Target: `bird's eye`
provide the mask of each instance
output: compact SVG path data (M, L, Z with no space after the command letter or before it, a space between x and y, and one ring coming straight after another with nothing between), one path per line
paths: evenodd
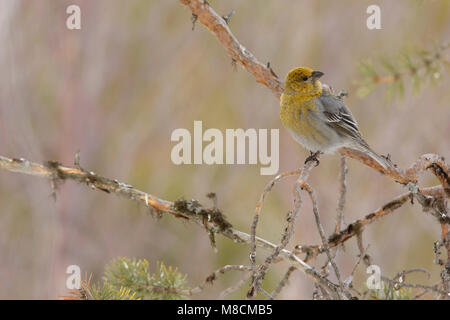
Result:
M302 78L303 81L307 81L308 79L308 77L306 76Z

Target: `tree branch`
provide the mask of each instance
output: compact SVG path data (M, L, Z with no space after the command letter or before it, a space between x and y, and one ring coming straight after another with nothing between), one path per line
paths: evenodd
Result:
M347 228L330 236L328 240L328 246L332 248L336 247L362 232L366 226L391 213L402 206L409 200L411 199L411 193L405 193L400 195L373 212L367 215L363 219L359 219L348 225ZM305 246L301 245L296 245L294 252L295 254L306 253L305 263L307 262L321 253L325 252L325 247L318 245ZM420 190L421 194L437 198L444 198L448 197L442 186L433 186L435 187L424 188ZM450 222L447 218L447 224Z
M346 158L345 156L341 156L340 165L340 169L339 180L340 184L339 195L339 200L337 210L337 215L335 229L335 233L338 233L341 229L343 224L344 210L346 199L347 184L346 179L346 175L348 171L347 163Z
M0 169L13 172L36 176L49 179L53 181L62 181L71 180L90 187L95 190L99 190L108 193L113 193L145 205L150 208L155 210L159 213L164 213L193 222L203 227L211 234L221 234L237 243L244 244L251 244L251 236L248 234L235 229L226 219L219 209L215 208L211 209L206 209L196 200L179 200L172 202L164 200L145 192L139 190L130 185L89 172L80 167L76 168L62 166L59 162L53 161L48 161L47 164L43 165L23 159L11 159L6 157L0 156ZM279 252L279 256L283 259L294 265L301 270L315 282L322 285L332 292L336 292L336 286L317 272L317 271L291 252L282 248ZM278 250L279 246L261 238L255 236L255 242L257 246L270 251Z
M269 88L277 97L280 97L283 90L283 84L270 67L270 65L265 65L258 61L255 56L242 45L231 32L226 20L215 12L206 1L200 0L180 0L180 2L189 8L194 16L210 31L215 35L217 39L223 46L231 58L235 61L239 63L249 72L254 76L257 82L262 84Z
M337 279L342 293L346 295L348 299L351 298L351 295L344 287L339 270L335 261L332 256L328 242L325 236L325 232L320 220L319 212L317 202L316 196L314 191L308 183L304 181L300 185L301 188L306 190L310 197L313 207L313 211L315 218L316 224L322 241L322 245L327 256L328 260L331 264L335 273Z

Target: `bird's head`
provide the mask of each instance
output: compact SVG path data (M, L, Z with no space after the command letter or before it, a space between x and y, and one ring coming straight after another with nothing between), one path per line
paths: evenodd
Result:
M287 74L285 82L285 93L290 94L299 94L307 96L311 95L311 97L319 96L322 92L322 85L318 79L325 74L319 71L314 71L307 67L299 67L294 69L293 69Z

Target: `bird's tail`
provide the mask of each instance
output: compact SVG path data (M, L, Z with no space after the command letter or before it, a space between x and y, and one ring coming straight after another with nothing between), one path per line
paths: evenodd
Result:
M384 157L379 155L374 151L367 145L359 145L357 149L358 150L370 156L371 160L372 159L386 170L388 170L388 168L392 166L392 164L388 157Z

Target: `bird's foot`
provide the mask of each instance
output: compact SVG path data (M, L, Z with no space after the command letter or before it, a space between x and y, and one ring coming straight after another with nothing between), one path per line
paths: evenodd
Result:
M317 164L314 166L318 166L320 163L318 157L321 153L321 151L312 152L311 150L310 154L311 155L307 157L304 163L305 164L306 164L311 161L313 161Z

